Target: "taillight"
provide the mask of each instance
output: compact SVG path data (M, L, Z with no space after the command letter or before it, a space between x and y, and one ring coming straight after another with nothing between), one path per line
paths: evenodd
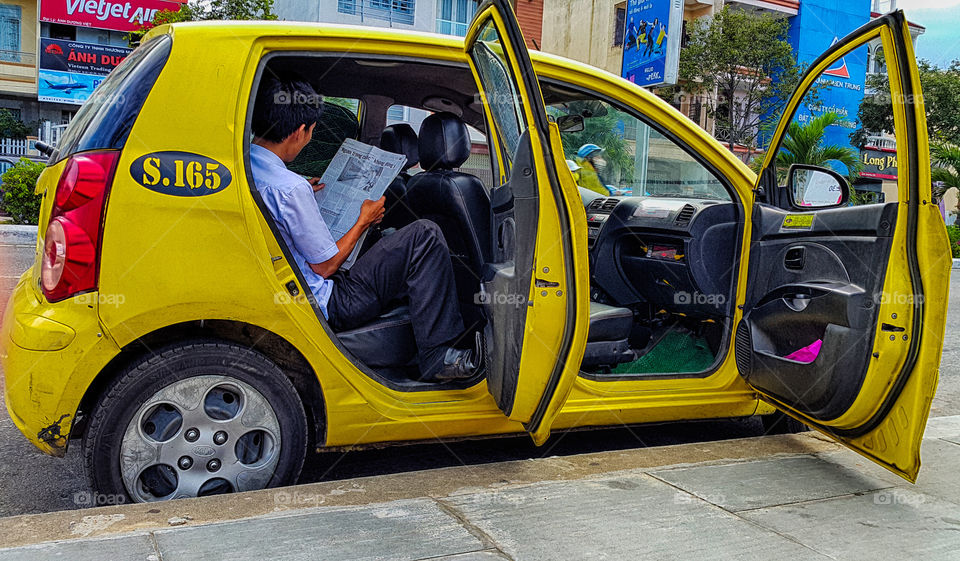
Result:
M67 163L57 185L51 217L44 238L44 251L41 264L41 283L46 299L51 302L59 301L79 293L96 290L98 281L100 248L102 233L103 212L119 155L117 151L81 153L72 157Z

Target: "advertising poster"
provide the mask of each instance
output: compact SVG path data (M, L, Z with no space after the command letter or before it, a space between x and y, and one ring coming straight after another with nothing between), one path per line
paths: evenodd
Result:
M675 84L677 80L683 12L683 0L628 0L626 9L622 67L621 76L643 87Z
M38 100L72 104L82 105L100 83L104 80L105 76L88 75L41 69L38 72Z
M851 145L850 135L858 128L857 115L860 104L864 97L868 57L868 51L866 45L849 53L826 70L817 81L820 86L818 104L811 106L802 106L794 119L802 125L811 119L830 111L839 115L841 121L825 129L824 145L834 144L846 147ZM791 19L790 40L799 64L810 64L836 42L868 21L871 13L870 0L855 0L839 4L834 0L803 0L798 16ZM837 169L844 173L846 169ZM839 164L835 167L844 168Z
M139 29L143 24L151 21L159 10L178 11L182 3L168 0L135 0L131 1L103 0L40 0L40 21L44 22L127 32Z
M126 48L46 38L41 38L41 44L38 73L38 100L66 103L81 105L89 97L93 90L129 53L132 49Z

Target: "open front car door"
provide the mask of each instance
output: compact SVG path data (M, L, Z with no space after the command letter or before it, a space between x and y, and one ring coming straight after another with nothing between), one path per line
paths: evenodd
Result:
M753 208L748 281L743 316L736 333L736 362L741 374L765 401L910 481L915 481L920 465L919 448L937 383L944 331L951 256L941 213L932 200L927 126L910 34L902 11L877 18L837 43L813 63L784 112L765 157L756 188L757 201ZM896 171L873 175L861 167L859 155L834 151L823 162L799 162L797 145L803 128L828 112L816 93L821 87L856 87L855 78L833 70L859 58L866 60L868 47L882 59L876 66L886 77L868 76L865 87L866 102L890 105L893 131L861 131L866 146L876 143L896 162ZM842 117L833 145L848 145L859 124ZM864 188L855 205L849 202L852 177ZM865 179L880 192L868 194Z
M537 444L543 443L579 371L588 329L589 303L585 216L579 194L565 161L556 124L548 121L541 91L512 8L506 0L493 0L482 4L466 35L465 48L481 94L487 123L487 139L497 165L498 185L491 192L491 252L483 272L477 299L486 310L485 357L488 388L502 411L511 419L521 422Z

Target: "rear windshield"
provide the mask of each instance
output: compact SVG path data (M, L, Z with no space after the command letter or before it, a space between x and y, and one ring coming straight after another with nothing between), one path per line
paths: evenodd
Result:
M108 149L121 149L149 92L152 88L170 53L172 41L168 35L164 35L137 48L99 85L85 102L64 133L49 161L53 164L77 152Z

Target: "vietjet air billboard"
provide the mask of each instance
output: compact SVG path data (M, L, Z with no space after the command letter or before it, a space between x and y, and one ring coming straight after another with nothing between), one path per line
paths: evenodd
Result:
M40 0L40 21L44 22L127 32L139 29L143 24L151 21L156 13L161 10L177 11L182 6L180 2L164 0Z

